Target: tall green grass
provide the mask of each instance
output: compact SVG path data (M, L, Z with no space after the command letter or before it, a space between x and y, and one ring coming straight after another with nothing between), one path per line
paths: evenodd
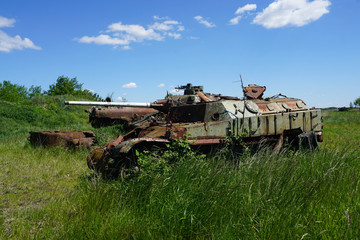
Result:
M332 148L351 146L355 149L360 149L360 111L335 112L330 111L325 115L327 115L324 119L324 140L325 144Z
M246 153L237 157L224 153L215 153L208 158L188 151L178 156L178 161L155 168L148 167L139 174L123 180L105 180L86 169L85 163L86 151L75 152L54 148L49 149L37 148L33 149L22 139L11 138L0 142L0 163L4 170L0 172L0 205L1 211L0 220L1 238L20 239L357 239L360 235L360 202L359 185L360 181L359 124L360 113L333 113L324 119L324 142L316 152L300 152L284 151L276 155L267 149L263 149L254 154ZM166 157L151 155L146 160L166 163Z
M360 181L360 159L357 153L347 150L340 151L324 149L313 153L281 153L275 155L267 151L259 152L254 155L248 155L235 159L227 159L223 156L210 158L192 157L176 163L171 169L162 173L157 172L123 181L113 180L104 180L94 175L81 175L78 185L69 193L59 198L54 199L40 210L32 209L23 212L18 221L13 221L10 225L12 237L35 238L98 239L228 239L291 239L295 238L344 239L354 238L360 234L360 195L358 189Z

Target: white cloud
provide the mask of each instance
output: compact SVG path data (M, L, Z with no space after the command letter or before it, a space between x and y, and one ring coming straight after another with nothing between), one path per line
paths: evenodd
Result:
M120 102L125 100L126 99L120 96L116 98L117 101L121 101Z
M256 10L257 6L256 4L246 4L245 6L241 7L239 7L235 13L237 15L241 14L247 11L249 11Z
M201 38L199 37L191 36L189 37L188 38L188 39L195 40L197 40Z
M325 14L330 13L328 8L331 4L329 0L315 0L311 1L305 0L276 0L261 12L257 14L257 15L253 21L253 23L261 25L268 29L273 28L278 28L288 26L296 26L298 27L303 26L317 20Z
M135 84L137 83L131 82L127 84L125 84L121 87L126 88L135 88L139 87Z
M163 23L155 22L154 24L150 26L150 28L155 30L162 31L168 31L173 29L173 26L172 25Z
M179 26L178 27L177 31L184 31L185 29L185 27L181 25Z
M37 50L41 50L41 47L35 45L29 38L26 38L22 39L18 34L14 37L9 36L8 34L3 31L0 30L0 52L10 52L13 50L22 50L26 48L29 48ZM13 19L10 19L0 16L0 28L7 27L14 27L14 23L17 22Z
M235 17L231 19L230 18L229 24L232 25L237 25L241 19L242 17L246 12L256 10L257 6L256 4L246 4L245 6L241 7L240 7L236 10L235 15L239 15Z
M15 19L10 19L0 16L0 28L5 27L13 27L15 22L16 22Z
M170 18L168 17L160 17L156 15L152 17L155 19L153 20L166 20Z
M230 19L229 23L231 24L229 25L237 25L242 17L243 16L237 16L235 17L231 19Z
M153 40L154 41L161 41L166 39L170 37L176 39L182 38L180 32L186 28L179 22L171 19L167 17L162 17L154 16L154 20L157 20L152 24L146 27L136 24L132 24L128 25L121 22L118 22L110 24L105 31L107 34L101 34L97 36L84 36L76 40L81 43L92 43L102 45L112 45L115 47L122 46L122 49L127 50L131 49L130 44L134 42L140 42Z
M166 84L162 83L156 86L159 88L165 87L165 85Z
M26 48L29 48L37 50L41 50L41 47L35 45L30 39L26 38L22 39L19 35L17 35L14 37L12 37L6 34L5 32L1 31L0 32L0 52L10 52L13 50L22 50Z
M177 31L182 31L184 30L184 26L180 25L181 24L177 21L171 20L167 20L163 22L156 22L148 27L150 28L148 29L152 29L160 31L167 31L172 30L174 29L174 25L179 25Z
M84 36L78 40L79 42L84 43L93 43L101 45L127 45L130 43L129 40L116 38L112 37L108 35L101 34L101 35L94 37Z
M114 23L108 26L108 31L106 32L118 32L120 36L122 36L126 39L132 40L135 41L152 40L156 40L158 41L163 39L163 38L160 34L155 32L154 29L145 29L143 26L139 25L125 25L120 22L116 23Z
M201 16L196 16L193 18L199 22L199 23L204 25L209 28L215 27L216 25L210 22L209 22L206 20Z
M177 33L168 32L170 33L166 34L170 37L173 37L175 39L180 39L181 38L181 34Z

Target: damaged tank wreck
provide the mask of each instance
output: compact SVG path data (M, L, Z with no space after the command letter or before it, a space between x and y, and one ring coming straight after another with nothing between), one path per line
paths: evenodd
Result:
M155 115L160 112L152 108L136 107L108 107L94 106L88 110L85 111L89 113L89 122L94 128L98 128L106 126L119 125L123 125L125 129L131 129L132 124L136 122L144 119L151 115Z
M209 149L223 143L225 138L231 136L242 136L242 144L249 145L266 143L271 145L275 149L279 149L286 143L291 144L296 147L317 148L317 142L322 142L322 123L321 110L310 108L300 99L286 97L280 94L269 98L262 98L266 87L255 85L251 85L243 88L244 98L223 96L219 94L212 94L204 93L202 86L194 86L188 84L178 88L184 90L184 95L171 97L152 103L103 103L107 104L117 104L123 107L145 107L155 109L163 114L163 118L149 118L123 136L111 141L102 147L94 149L88 156L88 166L96 171L105 175L109 174L114 175L118 174L124 169L128 169L137 165L135 151L151 150L155 145L157 149L166 149L167 144L187 136L189 144L199 149ZM66 104L74 104L78 105L82 102L66 102Z

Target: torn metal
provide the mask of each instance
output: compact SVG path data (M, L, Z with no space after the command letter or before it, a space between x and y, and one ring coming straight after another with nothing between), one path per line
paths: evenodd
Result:
M32 146L60 146L72 149L85 148L89 148L95 145L94 142L95 138L95 134L90 131L79 131L57 130L52 131L31 131L30 134L29 140Z

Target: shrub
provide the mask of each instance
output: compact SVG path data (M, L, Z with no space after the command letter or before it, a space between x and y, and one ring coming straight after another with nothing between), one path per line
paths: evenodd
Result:
M0 83L0 99L3 100L13 102L17 102L28 98L28 92L26 87L15 84L13 84L9 81L3 81L3 83Z
M85 98L91 100L100 101L101 99L98 94L93 93L86 89L84 91L82 88L82 84L78 82L76 77L71 79L67 77L63 76L59 76L55 84L51 84L49 87L49 90L45 92L46 94L51 96L62 95L71 95L80 97Z

